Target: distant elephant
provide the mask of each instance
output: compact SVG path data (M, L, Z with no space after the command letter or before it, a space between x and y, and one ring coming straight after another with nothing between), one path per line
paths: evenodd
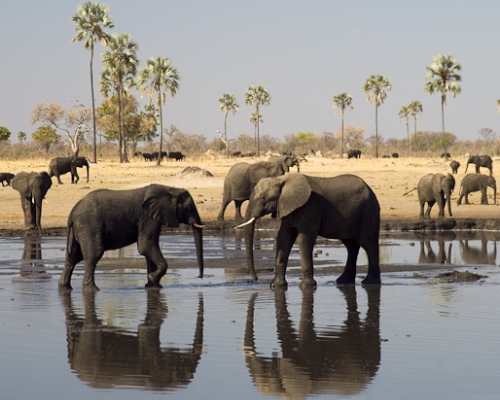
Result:
M185 159L185 155L182 152L178 151L170 151L168 154L168 159L173 159L176 161L181 161ZM165 156L167 156L166 153Z
M91 192L82 198L73 208L68 218L66 259L64 269L60 277L59 287L71 289L70 281L75 265L84 259L85 271L83 282L84 289L98 289L95 284L94 275L96 264L107 250L122 248L136 242L139 254L146 257L148 282L145 287L161 287L160 280L167 272L167 263L159 247L159 234L162 226L178 227L180 223L191 225L194 237L200 278L203 278L203 260L202 225L195 203L188 191L156 184L152 184L142 188L126 190L114 190L102 189Z
M185 332L187 327L169 326L167 302L164 293L160 291L148 291L145 315L142 322L134 329L118 325L124 319L108 317L105 311L110 305L92 293L84 293L83 304L74 305L71 292L62 293L60 297L65 314L67 354L69 367L80 380L91 387L105 389L131 387L155 391L156 396L162 391L184 388L193 380L203 352L204 326L204 307L203 296L199 295L192 342L179 344L165 339L171 337L173 331ZM111 312L116 311L115 307L110 309Z
M143 153L142 155L144 159L144 161L151 161L153 160L152 155L151 153Z
M49 167L49 171L50 177L56 176L59 184L63 184L59 176L67 173L71 171L71 183L78 183L79 179L79 176L77 172L77 168L82 168L86 165L87 173L87 184L89 181L89 167L88 160L84 157L69 156L71 157L57 157L51 160Z
M10 186L11 182L15 175L11 173L0 173L0 182L2 183L2 187L9 186Z
M468 166L470 164L475 164L476 168L475 167L476 173L476 174L480 174L480 167L483 167L489 169L490 173L491 176L492 174L492 166L493 162L490 156L488 155L471 155L467 161L465 173L467 172Z
M453 174L457 174L458 173L458 169L460 166L461 165L459 161L454 160L452 161L451 161L449 165L450 165L451 169Z
M392 153L391 157L394 158L399 158L399 153L395 152L393 153Z
M285 174L285 170L282 165L272 162L263 161L252 164L249 164L244 162L233 165L225 177L222 204L217 220L223 221L225 211L230 202L234 200L235 206L235 220L242 221L241 208L242 203L250 198L253 189L259 180L263 178L279 176Z
M430 218L430 213L433 206L436 202L438 203L439 211L438 217L444 217L444 209L447 201L448 205L448 212L450 217L452 216L451 203L451 194L455 186L455 178L450 174L444 175L439 173L435 174L430 174L426 175L420 179L417 186L417 190L420 207L420 218ZM427 209L424 215L424 208L426 202L428 205Z
M446 158L447 159L451 158L451 156L449 152L443 152L440 157L442 158Z
M284 291L275 291L274 296L277 341L270 344L270 350L256 346L263 341L259 334L259 316L263 313L255 312L257 293L253 294L248 305L244 337L244 355L249 373L256 388L264 395L269 395L281 398L296 399L314 398L316 394L325 398L351 397L364 392L373 380L379 370L381 361L380 312L380 285L365 287L367 298L367 308L358 309L356 286L347 286L339 287L345 299L346 306L340 307L345 316L342 323L333 323L331 316L320 326L314 315L314 292L310 290L303 290L299 321L293 321ZM266 329L266 340L269 333Z
M255 186L245 216L246 222L237 227L245 227L245 241L248 269L254 280L257 280L254 264L253 249L253 239L256 219L268 214L277 212L281 222L276 241L275 275L270 287L287 287L285 276L289 256L296 239L299 246L303 276L300 287L316 286L313 276L313 249L318 235L330 239L339 239L347 249L347 260L344 271L337 280L337 284L355 284L356 266L360 246L366 251L368 258L368 273L362 284L380 284L379 251L380 207L376 196L370 187L360 178L354 175L342 175L331 178L321 178L298 174L291 174L283 176L263 179Z
M357 149L351 149L353 150L348 150L347 153L348 159L353 158L361 159L361 154L362 154L361 150Z
M28 173L23 171L16 174L12 181L12 188L16 190L20 193L21 203L24 215L25 224L25 228L32 229L41 230L42 202L51 186L52 182L48 173L44 172L32 172Z
M300 166L299 161L295 155L283 155L281 156L269 156L267 160L269 162L273 162L280 163L283 167L285 171L285 172L289 172L290 168L290 167L297 166L297 171L299 174L300 170Z
M495 178L491 175L485 175L467 174L462 180L459 194L459 198L457 200L457 205L461 205L462 198L465 196L465 204L468 205L470 204L468 198L469 193L481 190L481 204L488 204L487 196L486 195L487 187L492 187L494 194L494 204L496 204L496 182Z

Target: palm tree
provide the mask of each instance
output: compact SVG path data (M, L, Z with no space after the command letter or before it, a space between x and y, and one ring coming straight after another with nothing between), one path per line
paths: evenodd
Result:
M108 14L109 10L108 6L103 4L87 2L78 6L77 12L71 17L75 25L76 35L72 38L72 42L79 41L84 41L84 48L90 50L90 73L91 95L93 122L93 162L96 163L97 159L96 132L96 116L93 73L94 44L98 39L104 47L106 46L110 35L102 29L105 28L113 28L114 24L109 18Z
M147 90L150 104L156 92L157 107L160 113L160 135L159 156L157 160L157 165L160 165L162 157L161 157L163 146L163 115L162 110L166 100L166 95L169 91L172 97L176 95L179 85L180 76L178 74L178 70L170 64L170 58L152 57L147 60L145 68L140 71L137 85L144 94ZM149 84L145 85L149 80Z
M398 114L401 122L402 121L404 120L406 125L407 131L407 157L409 157L409 142L410 144L409 135L409 118L411 114L411 110L410 110L409 106L403 106L400 110Z
M333 97L333 108L341 108L341 136L342 134L341 141L341 158L343 158L344 148L344 121L345 109L348 108L353 109L353 106L351 106L352 100L352 96L344 92Z
M498 108L498 112L500 113L500 99L497 99L496 103Z
M383 103L387 96L387 91L391 91L392 87L387 77L380 75L372 75L368 78L367 78L364 84L363 89L367 95L366 99L370 104L375 103L375 113L376 135L376 158L378 158L378 146L379 142L378 127L378 107Z
M104 68L101 74L101 79L100 83L103 96L107 97L113 87L118 99L119 139L119 148L120 162L128 162L128 158L126 148L126 143L124 131L124 117L123 96L128 90L125 84L129 87L134 86L134 79L137 73L138 60L136 54L139 46L131 40L131 36L127 34L118 33L110 36L108 42L109 51L105 51L102 55L102 60Z
M256 105L255 113L255 117L251 120L253 120L255 124L256 138L256 155L259 156L260 155L259 140L260 142L259 133L259 127L261 120L261 116L259 110L260 105L269 106L271 98L266 88L260 85L256 86L250 86L245 94L245 104L252 106L252 105Z
M417 128L417 120L418 116L422 114L423 110L423 107L421 102L417 100L413 100L415 101L410 102L408 106L409 107L411 116L413 116L414 120L414 136L416 140Z
M461 88L458 82L461 82L461 77L458 73L461 69L461 65L457 63L453 56L441 54L432 59L431 65L426 67L427 71L426 78L428 81L424 86L424 90L430 94L438 91L441 95L442 127L443 143L445 156L447 153L447 145L445 131L444 106L446 103L446 97L451 92L453 93L454 97L461 92Z
M233 116L234 116L240 106L237 104L235 95L228 94L224 94L219 98L220 105L218 109L225 113L224 122L224 139L226 143L227 157L229 157L229 142L227 136L227 117L229 112L232 112Z

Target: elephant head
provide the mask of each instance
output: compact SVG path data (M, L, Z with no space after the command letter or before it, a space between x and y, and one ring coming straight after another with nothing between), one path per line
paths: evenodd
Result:
M79 180L76 168L81 168L86 167L86 181L88 184L89 180L89 167L88 158L76 156L71 159L71 166L72 184L74 179L76 184Z
M52 183L49 173L43 172L38 173L34 172L29 173L24 171L17 174L12 180L12 187L20 193L22 209L23 209L25 221L25 227L28 229L34 229L41 230L41 224L42 202Z
M85 292L83 305L84 315L79 314L80 307L74 307L71 290L61 294L66 321L68 362L71 368L80 379L91 387L102 388L110 388L118 386L126 386L143 387L148 390L168 390L188 385L192 380L200 361L203 348L204 320L204 304L202 294L199 295L195 329L192 344L183 348L176 346L162 346L160 338L161 327L168 314L167 303L163 292L157 291L147 291L147 301L146 314L142 323L130 332L125 327L117 326L115 322L103 321L104 317L98 316L103 306L96 306L96 297L94 292ZM121 299L117 299L117 308ZM113 304L108 301L107 307Z
M440 191L444 194L445 202L447 202L449 215L452 216L451 205L451 193L453 192L455 185L455 180L452 174L449 173L445 176L441 174L435 174L433 181L434 186L435 190Z
M347 316L342 326L330 325L321 329L314 326L314 290L303 290L300 321L294 324L288 310L285 292L275 291L276 328L281 354L274 352L268 356L262 354L256 346L257 333L254 328L254 323L258 317L255 313L256 293L251 297L248 307L244 339L246 365L256 386L262 393L289 398L307 398L315 394L336 394L340 396L347 396L362 392L370 383L378 372L381 360L380 327L380 286L365 287L368 299L368 308L364 320L360 319L361 314L358 310L356 288L352 286L342 286L341 290L347 305Z

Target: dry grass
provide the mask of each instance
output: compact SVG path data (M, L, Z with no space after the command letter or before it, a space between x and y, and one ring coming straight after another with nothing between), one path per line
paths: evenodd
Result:
M42 225L46 228L65 227L68 214L76 202L87 193L100 188L123 189L138 187L152 183L158 183L188 189L196 202L201 216L204 221L216 220L221 201L224 177L233 164L243 161L253 163L266 158L238 159L214 158L205 157L177 162L171 161L165 162L160 166L142 161L134 161L124 164L105 161L90 165L90 183L85 182L85 169L79 169L80 181L78 185L70 185L70 174L62 176L63 185L57 184L57 180L53 177L53 185L47 195L47 202L43 209ZM415 187L420 177L428 173L450 173L449 161L441 159L408 158L390 159L332 159L311 157L301 164L301 173L317 176L333 176L341 174L350 173L360 176L372 187L380 202L382 219L418 219L419 209L416 190L403 197L403 194ZM456 178L457 183L452 199L454 218L497 218L499 210L496 206L480 206L480 192L472 194L469 199L476 205L456 207L460 182L464 174L466 159L457 159L462 165ZM0 219L0 229L23 229L23 215L20 205L18 192L9 187L0 187L1 206ZM48 171L49 159L32 159L24 161L1 161L0 172L41 171ZM195 166L210 171L215 177L203 177L199 176L179 177L180 172L187 166ZM234 208L231 204L226 211L226 219L233 220ZM489 188L488 196L491 204L493 195ZM431 215L437 217L437 205ZM473 167L467 172L474 172Z

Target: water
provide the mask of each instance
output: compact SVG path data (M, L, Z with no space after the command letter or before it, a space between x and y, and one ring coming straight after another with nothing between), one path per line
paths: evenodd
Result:
M315 267L316 291L300 291L299 250L294 249L287 274L288 292L269 290L274 256L273 232L261 232L255 241L259 282L250 281L245 268L244 244L240 236L205 236L205 278L198 280L193 237L178 235L161 238L161 247L169 263L169 271L162 280L163 290L144 290L146 280L144 263L134 246L107 253L97 268L96 283L102 290L94 294L81 293L82 266L76 268L70 293L59 293L57 283L64 262L65 238L0 238L0 392L5 399L47 398L60 399L86 399L94 397L114 399L156 398L160 395L175 398L260 398L264 396L292 398L417 399L492 399L498 397L498 372L500 365L500 315L497 307L500 279L496 248L497 233L469 232L415 234L407 233L383 234L381 240L382 287L363 288L359 283L365 271L366 257L361 251L358 285L340 289L334 283L342 268L347 253L338 241L320 241L316 247ZM450 271L469 272L482 276L479 280L460 284L439 276Z

